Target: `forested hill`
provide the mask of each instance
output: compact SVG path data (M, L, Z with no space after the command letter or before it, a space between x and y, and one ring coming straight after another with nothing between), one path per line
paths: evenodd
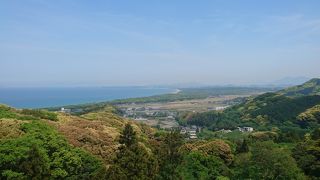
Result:
M104 109L79 116L74 116L58 112L50 112L43 110L19 110L0 104L0 179L108 179L112 180L147 179L215 179L219 176L220 180L239 176L232 173L235 151L235 145L227 141L218 139L204 140L192 142L185 142L185 137L178 131L165 132L156 130L144 125L120 117L114 114L114 109L109 106ZM293 174L286 173L289 178L297 175L303 175L298 171ZM293 164L294 171L298 170L297 164ZM294 160L290 157L289 163Z
M178 131L166 131L153 129L147 126L123 118L115 114L116 110L111 106L106 106L98 110L76 116L58 112L50 112L43 110L21 110L2 105L0 105L0 179L108 179L112 180L147 179L161 180L166 179L297 179L316 179L320 177L319 159L320 155L320 129L299 134L294 131L285 134L276 129L272 131L255 131L251 133L238 134L238 139L227 139L217 136L192 140L188 139ZM319 100L316 95L294 98L272 93L268 93L238 106L231 108L224 113L202 114L201 118L193 120L212 120L204 123L219 122L216 124L238 123L236 117L242 124L247 120L243 119L245 105L249 105L251 101L256 103L258 108L269 107L268 103L277 104L281 102L291 103L310 108L298 115L301 121L317 121L319 117L319 106L312 106ZM248 121L255 122L256 118ZM251 114L252 107L248 109ZM299 99L305 97L311 99Z
M149 140L149 136L154 133L150 127L127 120L114 114L114 109L109 106L99 111L88 113L81 116L74 116L58 112L50 112L43 110L35 110L25 109L21 110L9 107L4 105L0 105L0 179L99 179L105 179L106 167L111 164L116 154L119 143L117 139L127 123L130 123L138 137L140 143L146 151L150 151Z
M278 93L282 95L289 96L297 96L314 95L320 95L320 79L318 78L314 78L301 85L290 87L286 89L279 91Z
M200 125L212 128L212 129L227 128L235 128L238 126L252 126L259 129L270 129L274 127L283 128L293 127L305 129L318 127L320 123L320 112L319 108L320 102L320 79L311 79L311 80L301 85L292 87L273 93L267 93L254 97L250 98L245 102L230 108L222 112L215 112L215 111L204 113L194 114L182 117L180 121L185 121L184 123Z

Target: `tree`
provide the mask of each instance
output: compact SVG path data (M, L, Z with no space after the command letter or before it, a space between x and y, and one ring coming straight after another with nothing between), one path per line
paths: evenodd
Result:
M32 179L37 179L39 180L44 179L48 179L49 177L49 170L50 168L49 159L45 152L41 151L35 144L31 146L31 148L28 153L28 157L20 164L20 169L21 169L26 173L23 173L29 177L32 177Z
M245 153L249 152L249 147L248 143L246 139L244 139L239 147L238 145L237 148L237 152L240 153Z
M305 173L307 175L315 179L319 178L320 176L320 139L316 140L307 140L296 145L296 146L293 150L293 156L296 160L298 165Z
M320 128L318 128L314 130L311 135L312 139L315 140L320 139Z
M46 179L49 177L55 179L92 179L104 176L104 172L105 166L103 166L102 162L89 153L69 145L65 139L57 133L54 129L43 122L37 121L30 122L21 124L20 128L25 134L14 139L0 140L0 179Z
M214 156L210 156L204 155L198 152L193 152L185 156L182 162L178 167L178 172L181 179L199 179L203 180L210 179L215 179L220 176L226 176L229 172L228 168L221 159Z
M242 179L305 179L304 175L301 171L297 166L297 164L294 159L290 156L290 152L280 148L276 147L274 143L270 141L264 142L258 142L254 144L251 149L251 155L241 159L242 161L238 161L235 163L236 171L236 177Z
M159 162L160 168L160 179L177 179L178 177L176 170L177 166L181 163L182 158L182 154L179 151L179 149L183 143L183 137L180 133L179 131L172 131L169 133L165 134L165 135L161 143L158 155Z
M126 124L124 129L120 136L119 143L124 145L128 147L132 145L133 144L137 143L137 140L136 133L133 129L133 128L130 124Z
M181 154L179 153L179 149L180 147L183 143L183 138L179 131L171 131L171 132L167 134L164 140L164 144L166 151L166 156L168 160L172 163L175 162L179 162L181 159Z
M119 141L122 145L119 148L115 158L112 164L107 171L107 179L116 179L114 180L121 179L125 180L128 179L152 179L156 175L158 170L157 161L153 154L149 151L147 147L137 141L136 134L133 130L132 126L129 124L127 124L120 137Z

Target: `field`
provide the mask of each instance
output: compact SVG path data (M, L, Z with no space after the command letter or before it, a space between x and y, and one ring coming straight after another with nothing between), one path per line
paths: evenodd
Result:
M162 102L140 103L136 103L116 104L115 106L120 109L123 113L123 117L131 118L151 126L157 126L163 128L170 128L179 126L176 120L177 115L182 112L203 112L215 110L222 110L232 105L242 102L246 98L252 95L246 94L248 95L224 95L209 97L203 99L181 100L174 101L170 102Z
M255 87L204 87L200 88L182 88L176 93L158 95L147 97L143 97L124 99L115 100L107 102L87 104L64 106L71 114L78 115L98 111L109 105L115 106L117 110L119 110L118 114L120 114L126 118L130 118L154 127L166 128L170 128L179 126L176 120L179 113L184 112L203 112L215 110L222 110L230 106L243 102L248 96L255 96L263 93L277 90L279 88L269 87L270 88L262 87L261 88ZM45 108L50 111L58 111L62 108L60 107Z

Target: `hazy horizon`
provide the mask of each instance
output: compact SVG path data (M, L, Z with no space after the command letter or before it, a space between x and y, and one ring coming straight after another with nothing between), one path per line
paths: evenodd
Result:
M273 83L285 78L290 79L303 79L320 77L320 10L320 1L314 0L307 1L291 0L278 1L274 0L266 1L245 0L241 1L222 0L192 1L97 1L72 0L68 1L60 0L55 1L35 0L26 1L0 1L0 87L37 87L86 86L144 86L190 84L213 85L255 85Z

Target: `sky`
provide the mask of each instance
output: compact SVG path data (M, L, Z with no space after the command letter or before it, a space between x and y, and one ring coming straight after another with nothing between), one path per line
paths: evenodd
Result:
M209 85L269 83L286 77L320 77L320 0L201 0L197 1L191 0L60 0L0 0L0 86L116 86L139 85L205 84Z

